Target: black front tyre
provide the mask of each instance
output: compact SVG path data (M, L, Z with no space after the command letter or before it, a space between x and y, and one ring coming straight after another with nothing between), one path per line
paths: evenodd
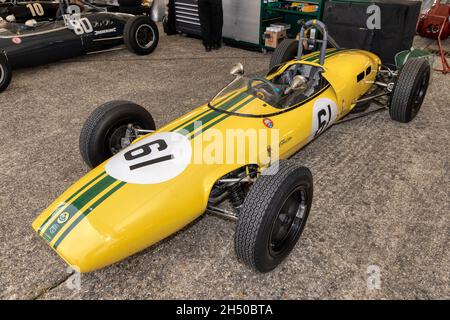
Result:
M274 269L287 257L294 247L303 231L312 205L313 191L313 178L309 169L289 161L281 160L277 172L274 167L269 168L267 174L258 178L246 197L238 217L235 238L235 250L239 259L252 268L260 272L268 272Z
M269 66L269 70L271 70L275 67L285 63L294 59L298 53L299 41L294 39L286 39L281 42L272 55L271 60Z
M79 146L81 155L86 164L92 168L96 167L122 149L123 143L122 139L126 137L126 133L129 125L133 125L133 127L148 130L155 130L156 127L152 116L147 110L140 106L131 102L125 101L111 101L100 106L92 112L86 121L81 131L79 142Z
M159 40L159 32L156 24L152 21L150 17L145 15L136 16L127 21L124 30L124 40L125 44L130 51L135 53L139 55L147 55L153 52L156 48L158 44Z
M423 103L428 88L431 71L430 63L425 59L417 58L408 60L401 70L393 91L390 107L390 113L391 119L403 123L407 123L413 120L418 113Z
M5 55L0 53L0 92L2 92L9 86L12 76L12 70L10 65Z

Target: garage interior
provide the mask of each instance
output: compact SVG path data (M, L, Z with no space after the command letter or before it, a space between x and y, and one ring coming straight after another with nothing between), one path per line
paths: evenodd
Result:
M10 88L1 94L0 107L1 111L0 128L4 134L0 143L3 151L0 155L0 244L1 250L0 299L327 299L449 299L450 268L450 122L450 76L434 70L428 93L419 115L409 124L394 123L387 112L380 112L332 127L314 142L296 154L292 159L310 168L314 175L315 185L313 209L302 237L287 261L270 274L257 274L242 266L236 259L233 248L234 224L206 214L175 235L123 261L98 271L81 275L81 290L70 290L67 285L71 272L64 263L31 229L31 223L42 210L88 170L80 158L78 140L83 122L96 107L110 100L131 100L143 106L152 113L158 128L209 101L230 79L229 68L242 61L248 74L267 69L271 55L227 46L218 51L205 52L199 39L177 35L168 36L164 33L162 23L158 23L161 43L150 56L136 56L125 50L77 58L34 68L16 70ZM376 265L381 268L381 290L369 290L366 285L368 267ZM432 40L415 36L414 47L436 46ZM435 58L435 68L441 68L440 58ZM444 43L444 50L450 52L449 40Z

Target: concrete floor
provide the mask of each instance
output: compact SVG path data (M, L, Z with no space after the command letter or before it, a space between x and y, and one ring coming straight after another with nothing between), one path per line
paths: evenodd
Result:
M204 53L199 40L162 35L160 45L153 55L141 57L122 51L81 58L37 68L16 71L10 88L1 95L0 106L1 113L0 196L0 297L6 299L80 299L246 298L267 299L371 299L450 298L450 151L450 76L436 73L420 115L412 123L405 125L392 122L387 113L379 113L334 127L295 156L294 160L312 168L315 180L315 195L312 213L303 235L289 259L273 272L265 275L254 273L236 261L233 249L234 224L209 216L204 217L181 232L157 245L108 268L81 276L81 290L69 289L67 267L30 228L34 217L76 180L87 172L78 152L78 136L84 120L97 105L113 99L125 99L135 101L150 110L160 126L205 102L226 82L230 65L242 61L249 72L266 69L270 56L227 47L217 52ZM367 288L367 268L373 265L380 267L382 285L377 291Z

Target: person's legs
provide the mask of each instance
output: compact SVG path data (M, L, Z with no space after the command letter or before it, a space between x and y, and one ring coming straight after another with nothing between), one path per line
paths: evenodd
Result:
M204 46L207 51L211 50L212 44L213 46L212 33L212 29L211 25L212 25L210 0L199 0L198 5L199 15Z
M221 47L222 41L223 15L223 13L222 0L210 0L211 2L211 6L212 28L212 38L213 48L218 49Z

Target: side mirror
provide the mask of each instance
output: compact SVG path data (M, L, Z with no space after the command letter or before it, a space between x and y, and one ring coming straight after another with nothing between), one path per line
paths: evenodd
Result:
M244 72L244 67L242 63L239 63L232 67L231 71L230 69L230 74L236 77L240 77L244 75L245 71Z
M304 76L300 75L298 75L294 77L291 83L290 90L291 91L299 90L300 89L305 90L306 88L307 80Z
M34 28L37 24L37 21L34 19L29 19L31 20L27 20L25 23L26 26L30 28Z

